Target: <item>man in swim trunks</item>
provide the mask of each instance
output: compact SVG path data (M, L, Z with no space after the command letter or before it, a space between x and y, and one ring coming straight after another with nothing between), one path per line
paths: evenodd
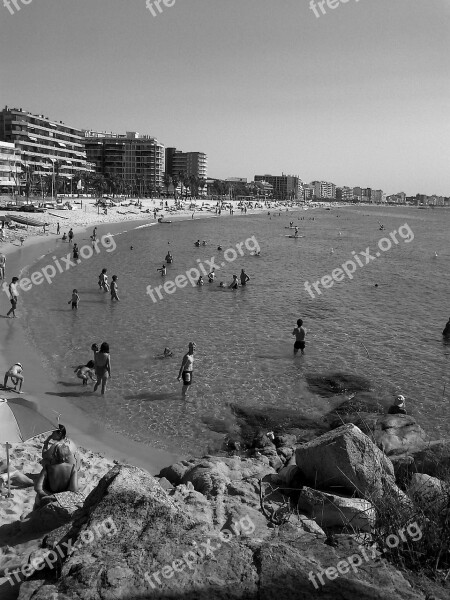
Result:
M194 351L196 347L195 342L189 342L189 349L188 353L184 355L180 369L178 377L178 382L183 378L182 396L185 397L189 388L192 383L193 369L194 355Z
M298 350L301 350L301 354L304 354L306 330L303 326L303 320L299 319L297 322L297 327L293 329L292 335L296 336L296 340L294 344L294 355L298 354Z
M243 269L242 268L240 275L241 286L245 286L248 281L250 281L250 279Z
M20 280L16 277L13 277L11 282L8 287L10 297L11 308L6 315L8 318L11 312L13 314L13 318L15 318L15 310L17 306L18 298L17 284Z
M6 258L4 254L0 253L0 278L3 279L5 278L5 274Z

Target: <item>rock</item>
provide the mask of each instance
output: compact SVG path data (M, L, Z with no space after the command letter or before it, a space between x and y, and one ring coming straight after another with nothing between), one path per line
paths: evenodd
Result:
M427 435L423 429L418 425L412 416L398 414L400 415L385 415L377 420L374 431L374 437L376 445L388 455L403 455L422 450L427 447L429 440Z
M412 473L417 472L439 477L440 474L450 469L450 440L438 440L429 442L425 448L420 450L416 450L410 449L405 455L395 456L391 456L390 458L394 465L397 475L407 480Z
M186 461L184 460L162 469L158 476L161 478L166 478L171 484L176 486L180 484L186 472L192 468L193 464L191 461Z
M268 432L273 431L276 436L278 432L297 434L297 429L309 436L315 436L327 430L327 426L323 422L306 417L299 412L289 409L258 409L250 407L244 407L236 405L230 405L240 427L241 437L244 445L251 447L255 436L262 432L264 435Z
M268 437L267 433L261 432L256 435L254 440L253 442L253 446L254 448L258 448L262 452L261 448L262 449L270 448L274 450L275 450L275 446L272 440Z
M373 501L379 500L388 494L399 499L405 499L404 495L395 484L393 466L389 459L354 425L349 424L327 433L312 441L297 448L296 453L296 463L312 486L321 489L328 489L332 486L339 486L352 492L356 492L358 496Z
M258 554L258 562L260 575L258 600L272 600L276 598L283 600L315 600L319 597L323 600L426 600L420 592L412 590L410 585L402 575L385 561L378 559L366 561L361 554L361 550L351 538L342 538L337 548L324 544L322 539L308 533L301 536L280 532L280 539L274 539L263 544ZM354 567L349 566L349 557ZM318 575L322 577L323 585Z
M320 491L314 490L308 487L304 487L301 491L297 506L300 512L306 515L307 517L315 520L319 526L327 528L332 527L347 527L370 533L372 528L375 523L375 510L371 504L366 500L355 498L347 498L325 493Z
M211 510L215 508L218 498L207 498L183 485L176 488L170 497L148 473L130 466L117 466L108 473L86 500L83 525L74 526L57 545L70 539L76 547L75 552L49 573L51 583L44 580L27 581L20 587L20 600L122 600L182 598L188 600L227 600L242 598L249 600L292 600L316 598L352 600L424 600L423 595L413 592L404 578L382 559L352 560L362 552L353 540L341 539L337 548L324 544L324 536L302 532L290 524L271 531L264 529L264 521L258 511L251 512L244 506L239 506L240 496L231 497L235 505L226 507L226 524L233 535L225 534L225 529L207 529L199 516L186 510L182 500L199 502L198 510L202 512L209 503ZM346 565L348 569L334 578L334 565ZM326 572L323 586L315 577L316 572ZM116 526L106 530L101 526L107 518ZM237 463L227 463L229 474L236 471ZM350 557L354 567L345 562ZM221 457L215 463L224 463Z
M438 513L444 511L450 504L450 486L442 481L438 479L425 474L414 473L412 476L407 492L411 499L426 512Z
M305 477L301 470L296 465L292 465L281 468L276 474L270 474L264 477L263 481L270 483L272 486L282 488L292 488L301 489L305 481Z
M307 374L306 377L309 389L314 393L327 398L331 397L336 394L342 394L350 392L370 391L371 387L370 381L363 377L352 374L339 372L337 373L328 373L323 375L311 374Z
M297 441L297 435L293 434L285 434L283 435L275 436L274 442L277 449L281 449L283 447L292 447L296 445Z
M174 489L172 484L164 477L163 477L159 479L159 483L162 488L167 491Z
M294 448L292 447L286 447L285 446L277 448L277 453L284 466L289 459L294 455Z

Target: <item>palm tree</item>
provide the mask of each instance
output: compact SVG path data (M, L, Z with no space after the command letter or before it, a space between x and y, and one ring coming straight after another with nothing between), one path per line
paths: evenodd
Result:
M166 174L165 172L163 181L166 189L166 197L170 196L169 195L169 191L170 185L172 183L172 179L170 175L167 172Z
M176 194L178 185L180 182L179 176L177 174L173 174L175 175L172 175L172 182L174 189L174 198L176 202Z

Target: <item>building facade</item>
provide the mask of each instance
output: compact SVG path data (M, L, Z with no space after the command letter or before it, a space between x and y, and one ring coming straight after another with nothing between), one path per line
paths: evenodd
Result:
M14 144L21 156L22 168L35 177L42 177L56 172L59 176L69 180L76 179L80 173L92 171L92 165L88 164L84 142L84 136L82 130L68 126L61 122L53 121L42 115L35 115L20 108L11 108L6 107L0 113L0 141Z
M264 175L255 175L254 180L256 182L268 182L273 188L273 197L278 200L299 200L302 182L298 176L287 175L275 176L266 174Z
M165 173L171 176L177 175L179 176L184 174L189 177L193 176L202 179L207 179L208 175L208 167L207 154L200 152L183 152L173 147L166 148L165 157Z
M343 186L345 187L337 187L336 190L336 199L342 202L353 202L354 197L353 192L353 188L347 187Z
M19 149L17 149L13 143L5 142L0 142L0 193L4 193L19 192L22 181L21 154Z
M147 189L152 187L155 191L163 187L163 183L165 159L164 146L155 138L135 132L129 132L121 134L91 131L84 131L87 159L95 165L95 172L102 174L106 177L116 178L128 187L143 186Z
M314 194L316 199L332 199L336 198L336 186L332 183L324 181L314 181L310 184L314 187Z

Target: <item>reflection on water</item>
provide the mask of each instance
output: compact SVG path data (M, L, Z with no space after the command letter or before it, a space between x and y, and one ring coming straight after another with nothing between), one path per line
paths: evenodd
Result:
M337 372L362 376L370 382L372 393L386 404L399 389L407 396L407 408L434 437L450 434L449 403L441 399L448 370L448 347L443 345L441 332L449 315L445 299L447 284L445 266L448 262L448 211L353 209L314 212L315 220L297 221L297 214L270 218L266 215L204 220L138 229L115 237L118 250L107 255L106 251L56 277L51 285L43 284L22 295L26 308L26 324L47 368L60 386L59 397L72 398L77 406L105 424L136 439L188 453L200 453L219 442L213 424L234 422L230 405L298 410L301 415L315 420L329 410L332 402L307 385L307 377ZM164 281L156 269L160 267L169 247L175 258L165 280L169 281L213 257L220 266L224 254L216 250L220 243L225 250L255 234L261 247L261 258L247 255L218 269L216 282L202 287L184 287L154 303L146 292L147 286L159 287ZM353 280L347 279L313 298L304 289L304 281L315 282L352 258L352 253L375 249L379 238L407 222L416 236L410 244L402 242L355 272ZM113 374L106 397L77 388L73 368L91 358L90 346L94 341L110 343ZM197 345L194 380L187 402L182 400L177 376L182 357L191 338ZM109 295L98 290L97 279L103 266L118 277L120 303L112 304ZM306 355L293 358L291 331L301 316L308 330ZM252 279L246 288L234 291L217 287L220 280L228 283L243 267ZM293 217L305 238L299 240L286 239L284 227ZM77 313L66 304L73 288L78 288L81 300ZM167 346L175 357L161 361L158 357ZM196 248L193 243L197 239L208 240L209 246ZM380 233L377 221L382 217L386 230ZM46 266L46 257L33 270Z

